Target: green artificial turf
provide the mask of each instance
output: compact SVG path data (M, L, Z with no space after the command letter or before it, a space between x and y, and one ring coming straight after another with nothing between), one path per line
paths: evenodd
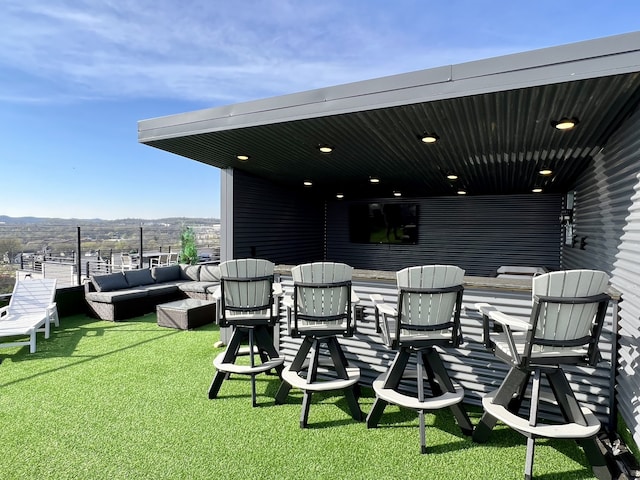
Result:
M82 316L64 318L49 340L38 337L38 352L30 355L27 348L5 348L0 351L0 478L5 479L310 479L451 479L522 479L525 457L525 438L502 425L495 428L488 443L479 446L461 434L448 410L426 415L428 454L420 455L417 413L388 406L377 429L367 429L364 423L353 422L341 395L314 396L307 430L298 428L302 394L293 389L285 405L274 405L273 397L279 384L277 376L258 375L258 407L251 408L249 378L237 376L223 383L218 399L208 400L207 393L214 371L211 360L220 350L213 347L220 334L213 324L190 332L157 327L155 314L120 323L98 321ZM589 479L593 475L582 450L572 441L539 441L536 447L534 477L546 479ZM373 403L372 390L364 388L360 403L365 414ZM478 422L481 411L477 408L470 411L473 424Z

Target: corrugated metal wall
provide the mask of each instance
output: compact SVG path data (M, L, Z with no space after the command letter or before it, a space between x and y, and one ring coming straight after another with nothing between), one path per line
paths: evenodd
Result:
M618 365L616 382L618 409L626 425L631 429L636 443L640 445L640 377L637 372L640 359L640 295L640 200L638 178L640 165L640 112L636 112L612 137L607 145L594 159L593 165L584 172L576 186L575 207L575 233L579 239L574 248L563 247L562 268L596 268L612 273L611 284L622 293L618 325ZM579 248L579 240L586 236L586 244L583 250Z
M638 176L633 201L613 271L613 283L623 294L623 300L621 304L619 326L619 366L616 381L619 412L632 432L636 443L640 445L640 377L637 372L640 365L640 176Z
M327 260L349 263L356 268L395 271L408 266L437 263L458 265L465 270L467 275L494 276L499 265L534 265L557 269L560 265L561 228L559 220L562 199L560 195L533 195L526 195L412 198L406 201L419 203L419 229L417 245L386 245L353 243L349 241L349 210L347 202L330 202L327 207ZM384 199L387 203L395 200Z
M563 268L594 268L608 272L612 271L615 258L626 221L636 180L636 175L640 168L638 145L640 138L637 133L640 128L640 116L636 115L634 121L630 121L610 139L609 144L595 157L593 162L581 175L575 187L574 212L574 233L577 239L573 247L563 246L562 262ZM585 243L584 248L579 247L583 239Z
M465 390L465 403L481 406L481 399L487 393L499 387L508 369L506 365L485 349L482 343L482 329L481 318L473 306L477 302L489 302L504 312L524 320L528 320L531 304L531 293L524 293L466 289L462 300L466 310L461 316L462 327L465 344L459 349L451 349L443 357L448 366L451 375ZM375 330L374 312L369 295L378 292L389 302L395 305L397 298L395 285L354 280L354 288L361 300L358 306L364 308L364 315L357 325L357 332L352 338L339 338L350 363L359 367L363 384L370 385L377 376L386 370L395 353L384 345ZM604 424L609 423L612 337L611 329L613 308L610 308L600 346L603 358L596 368L575 368L567 371L578 400L590 405ZM286 322L282 320L280 334L280 350L290 362L297 351L300 341L287 335ZM548 418L558 418L558 411L542 404L542 414ZM285 291L292 292L291 277L283 277L282 281Z
M277 264L295 264L321 260L323 253L324 223L324 204L312 198L276 187L270 182L248 175L236 170L234 174L233 207L234 216L233 253L234 258L256 257L267 259Z
M636 112L612 137L607 145L594 159L593 165L581 176L576 186L575 207L575 233L579 239L575 247L563 247L562 268L596 268L612 273L611 284L622 293L618 330L619 336L618 372L616 380L618 409L627 426L631 429L636 443L640 444L640 376L637 372L640 359L640 295L640 199L638 182L640 169L640 112ZM579 240L586 236L586 245L584 249L579 248Z

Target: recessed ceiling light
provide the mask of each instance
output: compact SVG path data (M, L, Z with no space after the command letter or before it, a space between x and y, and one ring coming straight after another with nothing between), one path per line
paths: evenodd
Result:
M344 198L344 194L340 193L337 193L336 196L337 199L342 199Z
M447 175L447 179L452 180L457 180L459 178L458 175L452 173Z
M305 186L309 187L313 185L312 181L307 180L303 182L304 186Z
M563 118L559 120L552 122L553 127L559 130L569 130L574 128L578 123L578 119L574 118Z
M542 188L536 187L537 188L533 188L532 191L534 193L540 193L544 190Z
M552 174L554 172L550 169L541 169L539 172L540 175L547 176Z
M375 184L377 184L381 181L378 178L374 177L370 177L370 180L369 178L370 183Z
M321 153L328 154L332 152L334 148L328 145L321 145L317 147Z
M426 133L420 136L420 138L423 143L425 143L429 144L437 142L439 139L438 135L434 133Z
M243 162L248 161L250 157L248 155L238 154L236 157L238 160Z
M468 193L464 190L458 190L457 193L459 195L465 195Z
M402 196L401 192L397 191L394 191L393 194L395 197L400 197Z

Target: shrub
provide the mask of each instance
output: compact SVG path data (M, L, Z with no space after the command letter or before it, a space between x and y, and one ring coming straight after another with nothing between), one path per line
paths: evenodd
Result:
M192 265L197 263L198 259L198 255L196 245L195 236L194 232L192 228L187 226L182 229L181 236L181 244L180 263L184 264L188 264Z

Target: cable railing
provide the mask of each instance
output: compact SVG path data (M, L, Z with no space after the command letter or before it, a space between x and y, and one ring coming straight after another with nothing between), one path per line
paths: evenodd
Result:
M135 229L128 225L119 229L112 225L100 228L96 226L74 228L66 226L44 226L38 225L38 229L30 228L15 229L11 233L17 236L23 248L21 252L10 251L4 252L2 260L6 263L18 264L18 277L31 276L39 276L58 279L58 287L81 285L88 278L94 275L106 274L129 269L150 267L162 259L167 264L167 257L171 256L171 263L178 263L180 250L180 228L163 224L158 228L151 226L139 227ZM219 237L219 225L214 224L193 227L196 233L196 245L199 263L216 263L220 260ZM0 225L0 241L8 237Z

